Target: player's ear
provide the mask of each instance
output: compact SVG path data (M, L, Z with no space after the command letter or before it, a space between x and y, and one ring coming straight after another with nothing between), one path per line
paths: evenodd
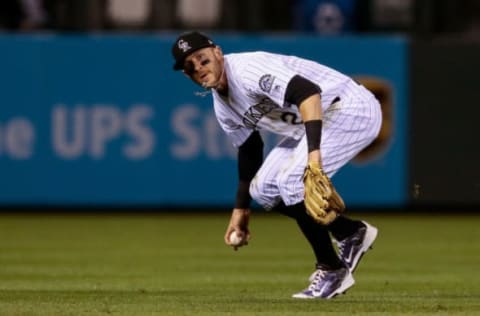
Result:
M223 57L223 53L221 47L219 46L215 46L214 49L214 53L217 58L221 58Z

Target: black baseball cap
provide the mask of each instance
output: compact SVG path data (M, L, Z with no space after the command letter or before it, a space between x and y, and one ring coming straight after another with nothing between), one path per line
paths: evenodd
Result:
M185 33L179 36L172 47L172 54L175 60L175 63L173 67L174 70L182 70L184 61L187 56L196 51L203 48L216 46L210 38L203 34L199 32L194 31Z

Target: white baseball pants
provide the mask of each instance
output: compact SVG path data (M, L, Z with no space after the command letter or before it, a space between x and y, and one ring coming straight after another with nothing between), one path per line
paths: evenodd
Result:
M331 105L323 114L322 136L320 145L323 167L326 174L331 177L377 137L381 127L382 119L380 104L370 92L362 87L355 95L343 97L337 102ZM287 205L293 205L301 202L304 198L303 174L308 160L306 134L299 140L285 138L275 147L269 153L250 185L250 194L254 200L268 210L274 207L282 200Z

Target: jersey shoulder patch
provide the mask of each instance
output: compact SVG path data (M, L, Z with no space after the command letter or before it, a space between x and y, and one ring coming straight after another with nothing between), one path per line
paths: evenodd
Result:
M273 75L269 74L264 74L266 75L261 76L259 80L259 86L261 90L267 93L268 93L271 91L275 78Z

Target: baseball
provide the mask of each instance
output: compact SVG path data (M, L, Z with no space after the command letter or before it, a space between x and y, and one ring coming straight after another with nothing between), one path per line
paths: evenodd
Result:
M242 239L237 233L236 231L232 231L232 232L229 237L229 239L230 245L235 246L237 246L241 244L243 240Z

